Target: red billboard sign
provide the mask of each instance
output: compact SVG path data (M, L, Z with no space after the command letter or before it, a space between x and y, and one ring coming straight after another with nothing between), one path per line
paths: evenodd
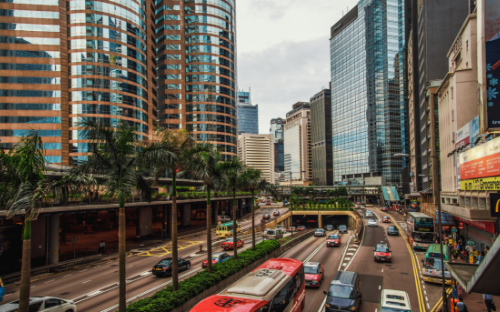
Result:
M465 223L471 225L475 227L494 234L495 232L495 227L494 222L471 221L468 221L457 217L455 218L459 221L459 229L462 229L463 229L463 225L462 226L462 228L460 227L461 223Z
M481 178L485 177L500 176L500 137L499 137L481 145L464 152L459 155L460 163L460 179L463 180Z

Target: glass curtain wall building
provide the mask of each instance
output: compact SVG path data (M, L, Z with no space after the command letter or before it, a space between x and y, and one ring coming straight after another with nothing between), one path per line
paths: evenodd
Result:
M275 170L275 172L284 172L284 125L286 124L286 120L281 118L273 118L270 122L270 132L273 136L274 144Z
M254 134L258 134L258 105L246 104L237 104L237 123L238 135L245 133Z
M169 128L185 128L199 141L208 141L223 154L231 157L237 155L236 103L235 26L236 28L234 0L155 0L156 53L156 66L158 90L158 119L160 125Z
M70 165L92 151L78 130L77 122L84 117L116 124L121 121L137 128L141 137L147 139L152 135L150 124L156 113L156 89L152 64L155 54L152 25L152 1L138 0L114 0L112 4L98 1L67 0L1 0L0 11L4 19L0 55L3 72L1 88L0 111L0 139L3 144L13 144L29 129L36 130L41 135L46 151L46 158L51 163Z
M399 184L402 170L406 163L406 159L399 159L392 157L396 153L407 152L407 131L405 123L407 113L404 96L404 74L403 70L405 29L404 24L404 0L363 0L331 28L330 50L331 59L332 134L334 183L362 184L365 177L384 176L389 184Z
M331 93L329 89L324 89L310 99L311 107L311 138L312 160L312 182L318 185L333 185L332 155L331 128Z

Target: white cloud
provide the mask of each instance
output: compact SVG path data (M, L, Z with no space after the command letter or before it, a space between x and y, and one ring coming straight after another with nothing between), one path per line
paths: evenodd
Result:
M238 84L240 89L252 88L252 101L259 104L259 133L268 133L270 119L278 117L284 117L294 103L301 101L307 101L323 87L328 88L330 78L329 59L329 43L330 27L334 24L347 12L347 8L352 9L357 2L353 0L307 0L237 0L237 11Z

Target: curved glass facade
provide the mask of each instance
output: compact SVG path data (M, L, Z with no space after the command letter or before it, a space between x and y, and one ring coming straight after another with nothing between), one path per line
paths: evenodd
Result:
M157 73L158 89L159 124L168 128L187 128L197 140L210 142L224 154L230 157L236 156L236 90L237 86L235 70L235 19L234 2L225 0L188 0L184 1L156 0L156 11ZM184 29L179 29L180 21L184 21Z
M81 141L83 138L76 127L79 120L84 117L111 123L115 126L120 120L136 128L146 137L150 131L151 117L148 113L150 108L149 101L152 95L147 92L152 77L148 77L148 53L147 37L150 31L147 26L146 13L147 9L145 1L135 0L119 0L97 1L72 0L68 2L69 95L69 107L70 129L74 131L70 139L70 155L74 160L79 159L92 149Z

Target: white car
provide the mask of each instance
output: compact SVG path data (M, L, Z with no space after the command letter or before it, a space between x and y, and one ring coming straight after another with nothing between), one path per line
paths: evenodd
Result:
M409 295L404 291L388 289L383 289L381 294L381 298L379 308L380 311L400 311L402 312L407 311L411 311L412 309L410 302Z
M368 226L378 226L377 221L373 219L369 219L368 222Z
M284 234L287 232L285 227L280 225L279 225L274 229L279 230Z
M30 306L29 311L35 311L40 312L44 311L51 312L77 312L77 308L75 302L68 300L55 297L30 297ZM17 300L0 306L0 312L18 311L19 307L19 300Z
M372 211L368 210L367 209L365 213L366 217L373 217L374 216Z

